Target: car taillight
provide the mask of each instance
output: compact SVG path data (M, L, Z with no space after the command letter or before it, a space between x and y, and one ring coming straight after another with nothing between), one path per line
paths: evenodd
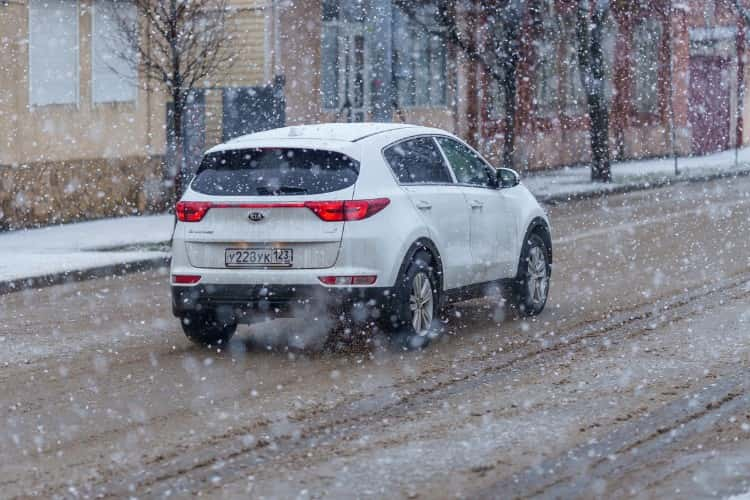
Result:
M195 284L199 282L202 276L199 275L173 275L172 280L174 284Z
M314 213L322 220L330 222L337 221L344 221L344 201L315 201L313 202L305 202L304 206L309 209Z
M364 219L376 214L387 206L391 201L387 198L379 198L377 199L337 201L316 201L306 202L304 205L313 212L321 219L328 222L341 221L355 221Z
M359 200L346 201L344 204L345 218L349 221L361 220L372 216L379 212L389 205L390 201L388 198L377 198L379 199Z
M183 222L200 222L211 208L307 208L317 215L321 220L329 222L354 221L365 219L383 210L391 201L387 198L378 198L378 199L335 201L281 202L277 203L220 203L185 201L181 201L176 204L175 212L179 220Z
M175 212L179 221L186 222L197 222L201 221L211 206L211 202L201 202L181 201L176 204Z
M378 277L374 275L360 275L358 276L323 276L319 277L319 280L326 285L371 285L375 283Z

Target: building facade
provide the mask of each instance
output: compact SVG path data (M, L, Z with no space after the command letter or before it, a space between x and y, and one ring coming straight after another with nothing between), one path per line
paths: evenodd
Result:
M43 2L32 0L0 2L0 118L0 228L130 213L147 209L159 190L160 168L159 154L163 154L163 100L143 90L134 82L126 82L118 77L102 62L110 56L102 36L108 28L109 21L93 0L62 2Z
M120 62L108 33L118 28L110 13L113 0L8 0L0 3L0 192L0 230L110 216L127 215L165 209L171 182L165 168L167 111L169 107L164 93ZM232 0L227 31L236 54L231 69L204 83L190 96L190 107L183 121L188 155L193 164L205 148L230 137L283 122L283 97L278 84L274 87L269 64L271 18L268 4L251 0Z
M435 1L405 2L394 0L232 0L227 40L235 55L232 68L203 82L192 94L184 122L187 162L194 169L203 150L235 136L281 125L338 121L400 121L445 128L468 140L497 162L505 135L502 91L483 65L469 61L464 51L455 46L437 18ZM0 10L0 229L162 210L170 187L164 164L168 153L166 124L169 107L165 94L118 65L104 35L114 27L105 10L114 0L4 0ZM748 142L744 92L747 30L731 0L637 1L612 0L603 28L606 96L610 111L610 140L613 159L708 153ZM573 0L527 0L522 16L514 163L519 170L528 171L585 163L590 157L587 111L575 51L575 4ZM458 16L471 16L480 1L465 0ZM475 19L474 42L481 43L483 19Z
M289 123L328 121L393 120L430 125L451 130L473 143L491 158L499 159L505 133L502 91L482 64L469 62L462 51L451 45L440 24L434 21L436 2L418 2L420 8L408 15L398 7L401 2L386 0L301 0L278 3L281 14L280 71L286 79L286 112ZM605 59L606 98L610 109L611 156L616 160L672 155L704 154L746 143L749 137L743 128L748 106L739 106L740 87L744 88L746 29L732 2L726 0L673 2L667 1L612 1L604 22L602 42ZM517 97L515 168L528 171L585 163L590 160L587 106L578 67L575 35L577 2L569 0L532 0L524 2ZM480 45L485 27L480 19L474 31L475 42ZM463 2L465 16L480 4L471 0Z

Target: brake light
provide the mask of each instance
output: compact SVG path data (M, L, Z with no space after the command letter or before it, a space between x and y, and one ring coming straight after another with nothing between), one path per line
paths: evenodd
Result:
M322 220L330 222L339 221L344 221L344 201L316 201L314 202L305 202L304 206L309 209L314 213Z
M210 208L226 208L307 208L317 215L321 220L329 222L354 221L361 220L372 216L384 209L391 201L387 198L378 198L378 199L335 201L285 202L277 203L220 203L185 201L181 201L176 204L175 212L179 220L183 222L198 222L202 220Z
M359 276L322 276L318 278L323 284L330 285L371 285L375 283L378 277L374 275L361 275Z
M201 221L211 206L211 202L199 202L181 201L176 204L175 212L179 220L183 222L197 222Z
M195 284L199 282L202 276L199 275L173 275L172 280L174 284Z
M376 214L387 206L391 201L387 198L377 198L379 199L336 201L318 201L306 202L304 206L312 211L321 219L328 222L341 221L355 221L364 219Z
M349 221L361 220L372 216L384 209L391 201L387 198L378 198L378 199L346 201L344 204L345 218Z

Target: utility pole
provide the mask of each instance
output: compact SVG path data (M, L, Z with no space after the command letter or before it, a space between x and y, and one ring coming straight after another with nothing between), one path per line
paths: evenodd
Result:
M667 32L668 40L669 63L668 68L669 87L668 106L669 124L670 128L672 153L674 164L674 175L678 176L679 172L677 148L674 109L674 57L673 40L674 36L673 21L674 17L673 13L673 2L670 0L669 4L667 20L669 24Z
M744 120L745 74L746 27L745 19L741 12L737 18L737 35L736 39L737 65L737 106L735 150L735 168L739 162L739 148L743 146L744 132Z

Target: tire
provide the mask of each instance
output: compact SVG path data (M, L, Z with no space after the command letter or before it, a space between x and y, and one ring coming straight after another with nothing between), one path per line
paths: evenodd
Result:
M441 331L441 325L438 317L440 302L440 295L439 284L433 264L433 259L429 253L422 251L415 254L403 275L399 278L390 311L385 326L395 343L405 349L423 349L434 339L438 337Z
M226 322L218 320L215 313L203 313L199 314L190 314L181 317L181 326L187 338L197 344L216 347L225 346L236 332L237 326L237 322Z
M517 277L514 281L512 303L521 316L525 317L536 316L544 310L548 296L551 271L551 265L549 261L549 250L543 238L538 233L531 233L525 242L521 255Z

